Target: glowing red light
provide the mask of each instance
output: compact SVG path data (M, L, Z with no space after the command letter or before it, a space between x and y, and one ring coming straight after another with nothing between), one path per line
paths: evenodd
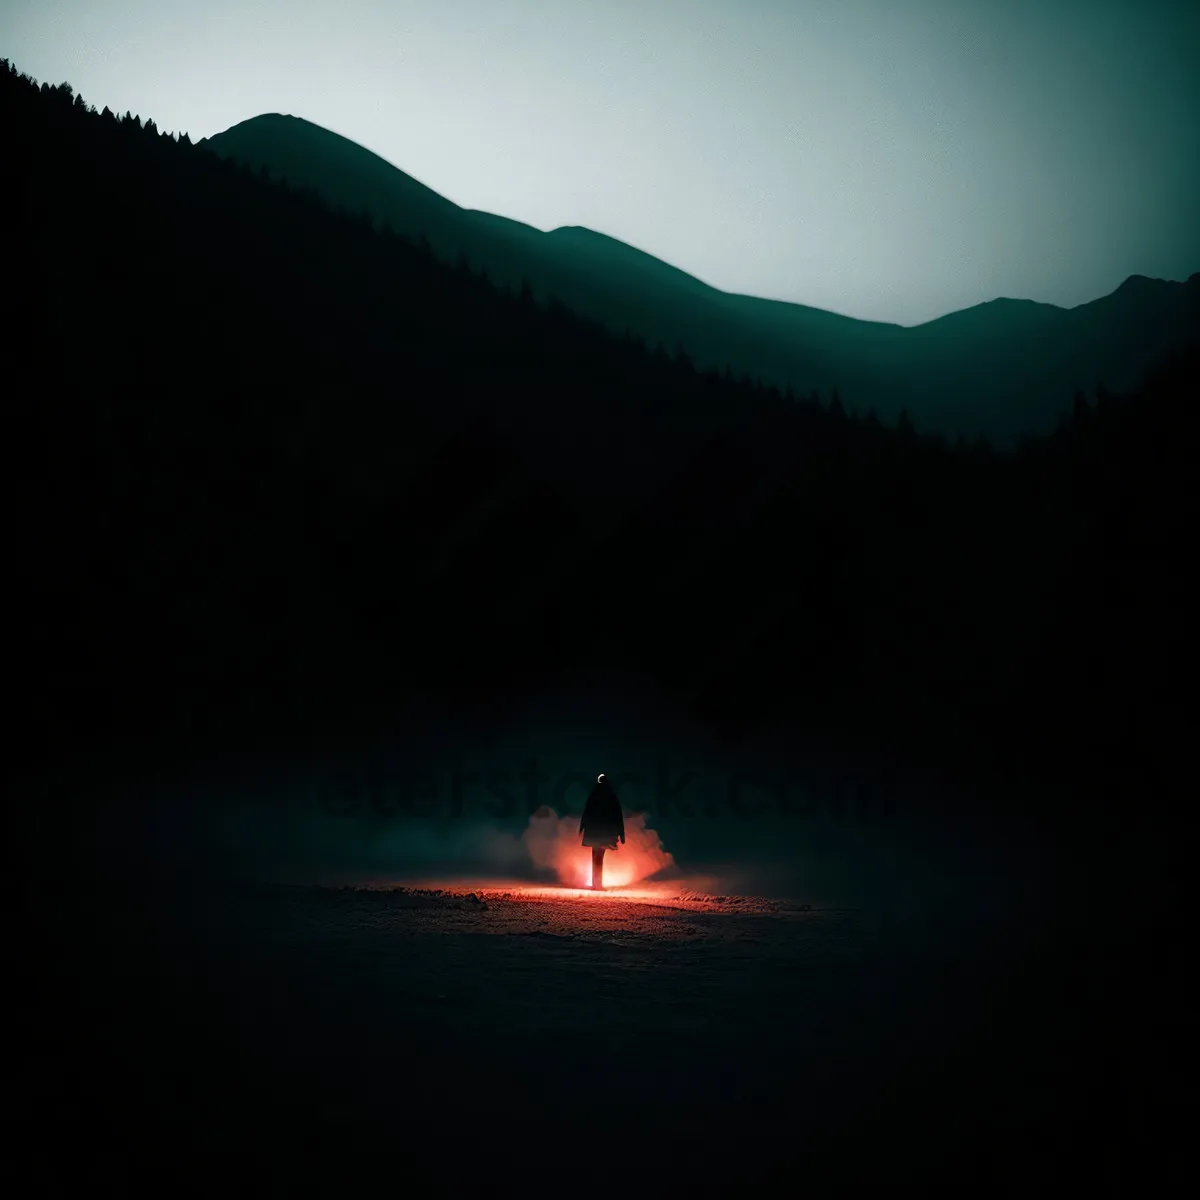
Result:
M576 888L591 888L592 854L590 849L580 844L579 817L561 816L546 808L545 815L534 815L522 838L536 867L553 870L563 885ZM663 849L658 833L646 827L644 814L632 814L625 817L626 842L605 853L603 869L604 890L629 886L647 878L673 863L673 857Z

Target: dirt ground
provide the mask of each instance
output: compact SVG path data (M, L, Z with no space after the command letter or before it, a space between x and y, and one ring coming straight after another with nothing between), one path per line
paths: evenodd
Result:
M1089 1173L1125 1173L1145 1131L1149 1077L1130 1038L1096 1040L1095 996L1121 973L1114 942L1103 952L1053 925L935 912L819 908L801 901L726 894L709 878L592 893L519 881L374 879L347 886L179 882L66 888L40 911L58 913L49 968L29 988L28 1044L34 1048L28 1111L68 1140L98 1136L97 1179L148 1172L174 1190L210 1171L292 1187L324 1178L343 1189L358 1171L453 1192L502 1185L644 1195L670 1185L710 1195L802 1176L823 1190L934 1180L978 1191L1040 1193Z

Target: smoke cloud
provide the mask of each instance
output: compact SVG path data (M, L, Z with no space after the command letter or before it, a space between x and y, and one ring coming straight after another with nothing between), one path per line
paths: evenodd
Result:
M535 868L540 872L553 873L559 882L568 887L589 887L591 882L591 851L580 841L580 818L576 816L559 816L554 809L544 806L533 814L521 840ZM626 886L644 880L675 864L672 855L664 850L659 835L646 825L646 814L628 814L625 818L626 843L606 853L604 865L604 887Z

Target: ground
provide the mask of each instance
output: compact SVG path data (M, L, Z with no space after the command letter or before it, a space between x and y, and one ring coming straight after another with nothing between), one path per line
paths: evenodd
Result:
M43 910L71 914L58 925L62 953L28 992L39 1011L26 1040L36 1048L30 1111L67 1140L104 1131L93 1161L98 1181L157 1163L153 1177L175 1190L211 1167L289 1185L385 1169L396 1187L423 1178L436 1188L644 1194L666 1187L716 1195L789 1177L829 1187L941 1180L970 1190L1028 1194L1060 1190L1083 1169L1111 1178L1129 1170L1146 1090L1124 1043L1094 1041L1093 997L1111 966L1049 919L1033 929L1027 914L983 921L978 915L819 908L800 900L722 894L713 878L650 884L600 895L521 880L365 880L348 887L203 881L91 883ZM41 1166L48 1178L62 1164L51 1155Z

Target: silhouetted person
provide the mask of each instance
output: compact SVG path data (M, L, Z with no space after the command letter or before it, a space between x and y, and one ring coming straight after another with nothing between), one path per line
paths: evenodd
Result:
M625 833L622 809L618 797L605 775L601 773L587 800L581 821L582 844L592 848L592 889L600 889L603 885L603 858L606 850L616 850L618 842L625 843Z

